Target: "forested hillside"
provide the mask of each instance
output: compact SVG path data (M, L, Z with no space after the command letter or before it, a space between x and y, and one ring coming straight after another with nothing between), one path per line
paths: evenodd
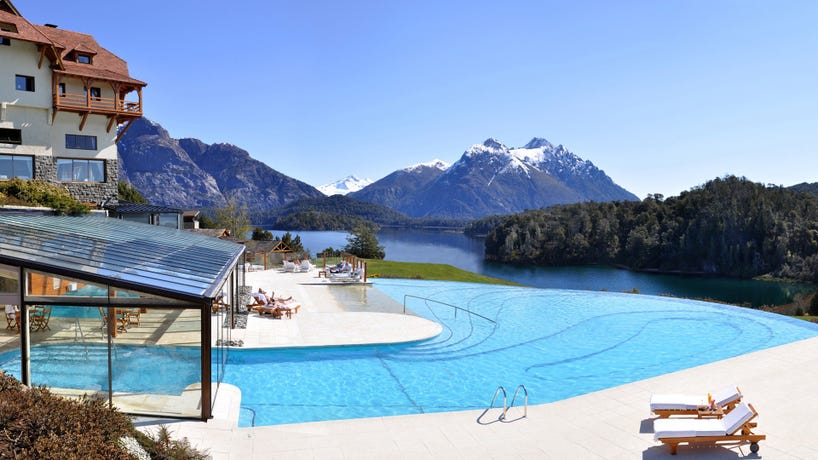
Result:
M252 212L252 219L255 224L290 229L332 230L349 229L364 221L370 222L381 225L407 225L410 219L406 216L387 207L357 200L341 195L328 196L330 197L308 198L297 200L276 209L264 212Z
M818 283L818 198L813 195L755 183L746 179L729 176L711 181L704 185L665 200L660 196L651 196L640 202L583 203L553 207L509 216L486 236L486 256L488 260L539 265L620 264L635 269L715 274L740 277L766 275Z

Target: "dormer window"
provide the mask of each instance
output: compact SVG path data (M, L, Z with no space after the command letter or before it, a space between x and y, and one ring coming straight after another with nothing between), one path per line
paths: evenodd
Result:
M18 33L18 30L15 24L8 23L4 22L0 22L0 31L15 33Z
M92 62L92 58L90 55L86 54L79 54L79 52L76 56L76 62L83 64L91 64Z

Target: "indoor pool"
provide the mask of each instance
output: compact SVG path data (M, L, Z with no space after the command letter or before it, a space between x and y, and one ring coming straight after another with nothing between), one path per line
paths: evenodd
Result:
M442 304L409 297L406 304L414 313L443 324L443 333L431 340L401 345L231 350L224 380L241 388L242 394L241 426L247 426L487 408L497 387L503 385L511 394L520 383L528 389L530 405L550 402L811 337L818 335L818 325L756 310L671 298L618 293L553 290L445 282L377 280L374 287L402 304L407 293L471 310L475 316Z
M158 346L151 347L117 345L112 357L113 387L115 391L144 392L159 394L178 395L191 383L201 381L199 348L190 347ZM31 347L31 367L33 371L32 380L35 385L92 390L108 389L107 372L108 351L106 345L73 343L38 345ZM0 369L20 380L20 351L0 352Z

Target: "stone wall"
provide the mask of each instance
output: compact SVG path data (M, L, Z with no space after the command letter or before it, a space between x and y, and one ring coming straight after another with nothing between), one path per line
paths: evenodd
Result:
M118 180L118 160L105 160L105 172L106 182L102 183L68 182L57 181L57 165L55 157L38 155L34 157L34 178L38 179L64 187L76 200L86 203L95 203L100 204L106 202L114 205L117 201L118 190L117 186Z

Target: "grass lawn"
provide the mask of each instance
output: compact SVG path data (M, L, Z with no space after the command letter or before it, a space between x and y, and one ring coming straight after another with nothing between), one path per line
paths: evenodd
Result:
M493 284L514 285L518 286L521 284L486 276L463 270L447 264L418 263L383 260L367 259L367 278L391 278L452 281L471 282Z

